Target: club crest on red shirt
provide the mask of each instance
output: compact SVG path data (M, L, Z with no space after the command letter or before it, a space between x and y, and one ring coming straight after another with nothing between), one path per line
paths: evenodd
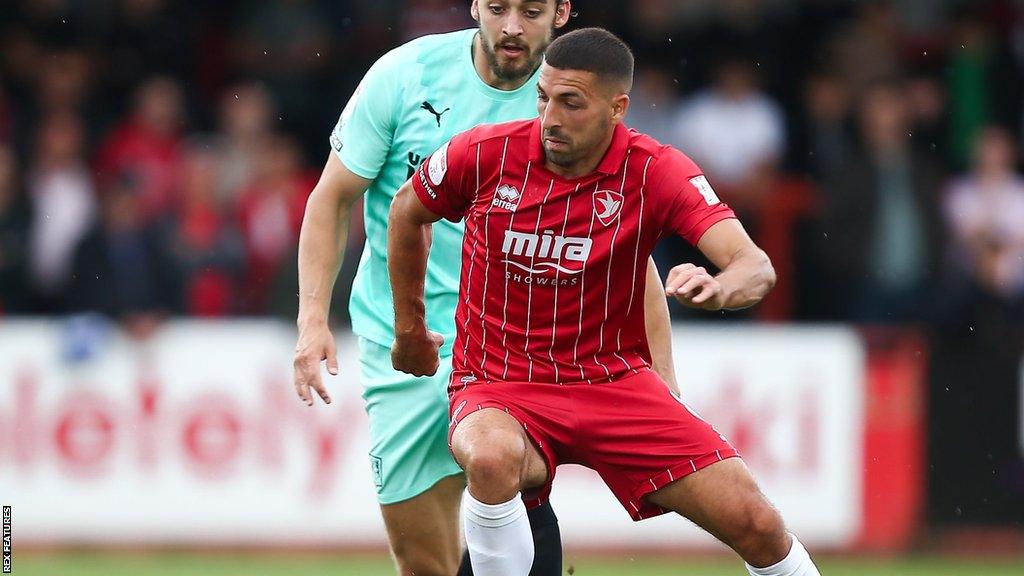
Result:
M621 210L623 199L622 195L617 192L606 190L599 190L593 194L593 201L595 214L598 219L603 225L607 226L617 218Z

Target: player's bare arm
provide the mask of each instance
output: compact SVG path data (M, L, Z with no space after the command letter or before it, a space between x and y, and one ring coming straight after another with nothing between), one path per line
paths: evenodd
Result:
M395 341L392 350L392 364L395 369L416 376L429 376L435 374L439 365L438 351L443 342L442 335L427 330L424 299L425 279L431 236L431 225L441 218L425 208L413 190L411 182L406 182L398 191L391 206L388 222L388 266L393 295L395 318Z
M297 320L299 334L294 357L294 384L298 395L308 406L314 404L310 387L327 403L331 401L320 375L320 362L326 361L329 373L336 376L338 369L335 342L328 325L328 315L333 289L342 260L347 240L351 207L369 186L370 181L360 177L348 170L335 154L331 152L317 184L308 198L300 234L298 260L299 292L299 309Z
M659 273L653 258L648 258L645 300L645 322L647 339L652 359L652 368L665 382L672 394L678 397L680 392L676 377L672 353L671 330L671 321L665 293L661 281Z
M677 266L670 271L665 290L666 294L673 296L682 304L691 307L714 311L725 309L733 310L745 308L756 304L771 290L776 280L775 272L767 255L755 245L738 220L728 219L717 223L707 230L696 246L721 272L714 277L703 268L688 263Z

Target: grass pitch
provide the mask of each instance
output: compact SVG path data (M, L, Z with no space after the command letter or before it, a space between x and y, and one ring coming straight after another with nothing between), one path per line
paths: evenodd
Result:
M132 553L76 552L18 554L15 549L13 574L27 576L305 576L393 576L395 572L388 558L383 556L353 555L264 554L222 553L211 554L184 552ZM816 560L824 576L1024 576L1024 559L971 559L930 556L913 556L900 558L869 558L823 557ZM732 558L660 558L593 556L580 556L569 553L565 560L566 573L581 576L739 576L747 574L741 563Z

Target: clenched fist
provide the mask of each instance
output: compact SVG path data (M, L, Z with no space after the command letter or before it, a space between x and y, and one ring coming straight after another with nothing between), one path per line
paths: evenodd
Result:
M725 295L722 287L718 280L701 267L688 263L671 268L666 284L665 291L667 295L673 296L684 306L712 311L721 310L725 303Z
M437 372L439 365L439 349L445 340L440 334L427 330L411 334L396 335L392 351L392 363L394 369L417 377L426 376L432 376Z

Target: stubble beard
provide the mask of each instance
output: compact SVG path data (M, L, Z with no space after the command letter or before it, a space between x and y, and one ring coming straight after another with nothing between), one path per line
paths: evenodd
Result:
M515 82L524 80L539 68L544 52L552 40L554 29L552 29L545 41L539 49L535 51L525 44L519 44L524 50L527 58L523 66L503 66L500 61L494 45L489 42L481 29L479 33L480 41L490 68L495 77L504 82Z

